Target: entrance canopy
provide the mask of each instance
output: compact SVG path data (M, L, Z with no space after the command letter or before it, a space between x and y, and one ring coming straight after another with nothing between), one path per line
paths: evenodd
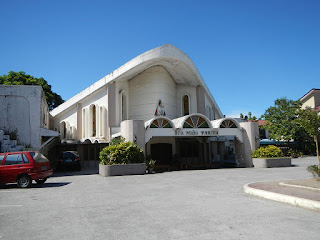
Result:
M153 137L202 137L225 136L236 136L239 141L243 142L242 132L239 125L237 121L231 118L223 118L215 121L211 121L205 116L199 113L188 115L172 120L164 116L156 117L145 122L145 141L147 142Z

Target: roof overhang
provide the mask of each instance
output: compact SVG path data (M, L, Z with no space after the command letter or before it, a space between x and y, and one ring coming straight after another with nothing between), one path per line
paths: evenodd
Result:
M146 52L138 56L90 86L86 89L54 109L50 112L53 117L64 111L94 92L98 90L107 84L113 82L130 80L137 75L147 69L154 66L161 66L165 68L177 84L182 84L194 86L202 86L210 99L221 116L223 115L220 109L216 103L207 86L201 76L198 70L192 61L187 55L177 48L169 44L167 44Z

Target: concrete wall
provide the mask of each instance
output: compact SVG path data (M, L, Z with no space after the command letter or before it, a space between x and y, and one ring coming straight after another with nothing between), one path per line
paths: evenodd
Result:
M121 136L125 138L126 141L134 142L135 143L145 152L145 132L144 121L142 120L127 120L122 122L121 123Z
M259 134L259 130L258 123L256 122L240 122L239 124L244 130L245 128L246 133L248 137L249 142L249 146L251 149L251 151L253 151L260 147Z
M154 66L144 71L130 80L129 81L129 119L140 120L148 120L154 117L155 112L158 105L160 99L165 108L165 112L167 117L171 119L176 117L177 110L176 101L176 85L174 81L165 68L158 66Z
M183 107L182 109L183 103L183 99L182 99L184 95L188 95L189 96L190 114L195 113L197 113L197 96L196 87L187 85L177 84L176 93L177 99L176 97L177 105L177 109L176 118L183 116Z
M131 99L130 98L131 92L130 94L129 87L129 81L120 81L115 83L115 94L114 99L110 100L114 102L115 106L115 112L113 113L115 116L116 126L120 126L121 121L131 119L130 117L130 113L129 109L131 109L130 104ZM125 101L123 104L126 105L124 112L124 116L123 117L122 108L122 99L123 101L122 95L124 95L126 103Z
M18 139L21 145L30 144L35 148L39 148L41 145L40 126L47 128L49 127L48 108L47 104L43 104L43 95L41 86L16 86L0 85L0 129L5 129L9 131L17 130Z
M303 102L302 107L302 109L304 109L308 107L314 108L320 105L320 90L318 89L312 89L311 92L308 92L307 96L304 97L302 101Z
M86 138L90 138L93 134L89 132L90 124L92 124L90 112L90 106L91 108L94 104L96 108L96 114L97 138L106 138L107 134L107 115L106 117L108 101L107 87L101 88L95 92L89 95L81 101L65 110L53 117L54 125L54 129L57 129L60 133L62 135L61 123L64 122L66 123L68 132L67 139L82 140ZM74 134L70 134L70 128L73 128L75 132ZM101 111L100 107L103 107L103 111ZM101 116L104 115L104 117Z
M197 99L196 97L197 105L197 112L202 114L205 115L206 115L205 102L205 95L206 95L203 87L199 86L196 87Z

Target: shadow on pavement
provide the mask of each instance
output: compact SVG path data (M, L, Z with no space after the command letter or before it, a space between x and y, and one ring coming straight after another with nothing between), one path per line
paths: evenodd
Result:
M58 187L62 187L67 185L71 183L72 182L57 182L55 183L49 183L39 184L35 184L35 183L30 186L29 188L47 188ZM18 188L17 184L5 184L7 185L2 185L0 189L29 189L27 188Z
M100 173L98 169L92 169L90 170L74 171L55 171L51 177L49 178L60 177L67 176L88 175L92 175Z

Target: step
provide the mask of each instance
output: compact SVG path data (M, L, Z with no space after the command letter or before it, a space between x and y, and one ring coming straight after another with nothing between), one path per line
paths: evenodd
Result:
M17 143L17 140L11 140L11 147L16 147Z
M11 145L11 140L3 139L2 142L3 145Z
M2 135L2 140L10 140L10 135Z
M10 150L11 146L11 144L2 144L1 147L1 151L4 152L8 152Z

